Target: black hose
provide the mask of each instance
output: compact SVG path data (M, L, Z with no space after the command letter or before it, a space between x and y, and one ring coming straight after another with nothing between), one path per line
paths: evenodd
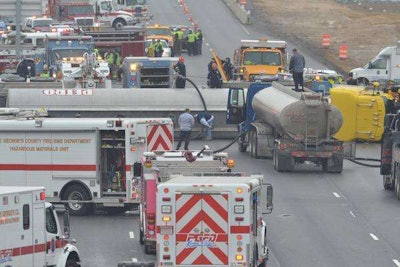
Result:
M204 109L205 113L207 111L207 107L204 99L199 89L193 81L186 77L181 75L177 75L177 77L187 80L188 82L192 84L198 93L201 99Z
M218 153L225 150L231 146L241 137L246 134L247 134L248 131L246 131L242 133L237 136L229 143L225 147L218 149L212 152L214 153Z
M350 161L356 164L363 166L376 168L380 168L381 167L380 163L379 165L374 165L360 162L360 161L353 159L347 159Z
M369 161L373 161L380 162L381 160L382 159L367 158L354 158L354 160L358 160Z

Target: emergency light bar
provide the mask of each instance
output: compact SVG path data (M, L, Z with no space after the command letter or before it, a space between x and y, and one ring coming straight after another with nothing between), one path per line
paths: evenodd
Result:
M273 49L274 48L286 48L287 46L287 42L285 41L267 40L241 40L241 45L242 47L246 47L267 48Z

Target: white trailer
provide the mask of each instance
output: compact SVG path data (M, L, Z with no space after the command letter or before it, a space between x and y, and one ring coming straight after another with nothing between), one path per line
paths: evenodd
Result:
M45 266L62 267L76 267L80 266L80 257L78 249L72 244L68 243L69 233L69 226L68 213L64 213L64 221L63 232L61 232L61 226L54 208L51 204L45 202L45 194L44 187L28 187L0 186L0 198L2 201L0 207L0 234L1 238L0 247L0 266L20 266L41 267Z
M193 266L256 266L261 267L265 266L268 258L267 233L266 224L262 216L263 212L268 213L272 211L272 185L268 184L263 188L263 175L239 176L233 173L198 176L174 176L170 180L158 185L157 190L158 194L156 207L157 213L156 217L157 225L157 266L178 266L182 267Z
M101 205L111 212L123 212L126 208L139 203L134 164L140 164L142 152L157 150L171 150L173 146L173 124L171 118L45 118L30 119L4 119L0 121L0 185L40 185L45 186L47 199L52 202L65 202L72 215L84 215L90 213L94 204Z

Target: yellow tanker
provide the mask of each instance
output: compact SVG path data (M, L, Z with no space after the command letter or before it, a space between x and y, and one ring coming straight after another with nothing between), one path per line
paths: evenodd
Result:
M381 90L371 88L367 88L363 86L338 85L330 89L331 103L339 109L343 115L343 124L340 130L333 137L345 142L354 141L369 141L376 142L381 140L384 128L384 120L385 114L391 112L393 105L393 97L391 93L387 93Z

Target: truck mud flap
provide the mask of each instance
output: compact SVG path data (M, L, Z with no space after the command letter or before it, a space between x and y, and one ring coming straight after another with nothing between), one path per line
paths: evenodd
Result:
M385 131L382 136L381 145L381 163L380 174L383 175L389 175L391 174L392 154L392 147L393 141L391 132Z
M155 263L153 262L133 262L125 261L123 262L119 262L117 266L118 267L155 267Z

